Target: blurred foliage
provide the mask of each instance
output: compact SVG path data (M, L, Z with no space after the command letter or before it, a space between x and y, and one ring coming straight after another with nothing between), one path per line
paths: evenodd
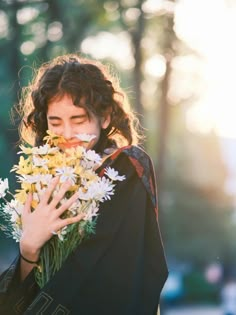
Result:
M220 301L219 293L219 289L217 285L208 283L204 277L203 277L202 273L198 271L194 271L194 272L185 277L184 280L185 294L184 298L186 303L191 303L195 304L199 303L199 302L208 304L212 303L215 304Z
M228 174L221 153L218 140L212 133L204 136L190 132L186 127L185 118L186 109L191 105L191 100L196 97L194 89L191 93L181 95L177 98L170 98L170 89L172 93L176 83L172 79L179 74L174 73L173 61L179 56L186 57L194 53L175 36L173 25L174 25L172 1L163 1L169 4L156 11L143 10L147 1L135 0L110 1L100 0L33 0L29 1L19 0L1 0L0 5L0 120L0 177L9 177L9 170L16 160L17 124L11 125L10 113L12 108L18 101L21 94L21 88L29 82L34 72L33 68L58 55L65 53L81 52L84 39L97 36L103 32L108 32L117 37L121 34L126 34L134 62L129 68L122 67L122 63L115 62L115 68L119 71L122 85L128 93L135 109L140 114L147 138L145 148L153 158L157 173L161 228L169 264L185 262L202 266L217 259L224 263L235 260L235 245L233 241L235 227L232 218L233 208L231 198L225 193L224 186ZM161 56L165 60L166 70L162 77L145 72L146 62L156 55ZM15 182L11 174L10 179L11 187L15 187ZM104 61L114 63L113 58L108 56ZM123 50L118 51L122 61ZM94 53L101 47L96 47Z
M183 115L180 110L177 114L177 109L172 107L171 118L176 120L171 124L168 140L166 168L165 177L163 185L162 199L160 205L162 210L161 215L163 236L166 243L167 254L175 260L180 261L187 261L196 266L203 266L212 261L217 261L223 264L227 263L228 257L234 262L236 256L234 252L235 247L232 235L229 228L234 225L232 219L233 215L232 198L225 193L224 184L227 178L227 171L221 156L221 152L217 137L213 134L206 136L191 133L186 131L184 126Z

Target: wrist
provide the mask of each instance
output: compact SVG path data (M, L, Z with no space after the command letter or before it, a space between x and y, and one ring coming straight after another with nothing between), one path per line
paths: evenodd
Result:
M38 264L40 259L38 258L39 259L32 261L34 260L30 260L22 255L21 251L20 254L21 259L29 264L33 264L37 265Z
M39 259L40 253L40 249L31 246L25 242L25 241L21 239L19 248L21 257L24 256L22 257L27 258L24 260L34 261L38 261Z

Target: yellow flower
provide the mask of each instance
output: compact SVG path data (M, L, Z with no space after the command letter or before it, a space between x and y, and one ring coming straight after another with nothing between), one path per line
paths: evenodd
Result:
M35 200L32 200L31 206L34 210L36 208L39 202Z
M28 182L24 181L21 183L21 189L25 191L29 191L33 192L35 191L35 187L33 186L36 186Z
M90 182L94 181L98 179L98 176L95 172L91 170L84 170L84 168L80 174L81 177L88 180L89 182L92 181Z
M21 217L19 216L18 215L15 222L17 226L18 224L18 226L21 230L22 226Z
M16 190L18 191L15 195L15 199L19 202L23 204L25 204L26 200L27 200L28 192L27 192L24 190Z
M49 130L47 130L47 134L49 134L42 139L46 141L46 143L47 143L51 145L58 146L59 143L64 143L65 141L64 137L56 134Z
M82 166L81 167L80 163L77 163L75 166L74 171L77 175L81 175L84 170Z
M19 151L18 154L20 153L24 153L24 154L28 155L32 154L32 149L34 148L30 147L26 147L23 145L21 145L19 146L22 151Z
M18 165L14 165L11 171L15 171L17 174L24 175L31 174L32 172L32 161L31 157L29 157L26 159L22 156L21 155L19 161Z
M55 167L59 167L64 165L65 163L65 158L62 154L58 152L56 155L47 155L47 157L46 157L48 161L47 164L48 168L51 169Z
M78 159L82 158L84 152L84 148L81 146L76 146L78 147L74 147L66 149L65 152L66 155L70 156L75 159L75 158Z

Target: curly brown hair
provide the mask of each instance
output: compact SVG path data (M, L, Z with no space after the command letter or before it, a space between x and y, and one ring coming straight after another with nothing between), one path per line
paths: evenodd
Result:
M84 107L88 114L92 113L99 117L104 117L108 114L112 115L109 127L104 131L107 138L116 142L118 146L130 144L137 144L139 139L141 138L137 130L138 122L133 112L132 112L126 95L119 85L119 82L116 77L111 75L109 69L100 62L81 57L77 55L67 54L69 55L60 56L44 64L39 68L33 81L24 91L21 103L21 110L23 117L20 129L21 139L35 145L41 145L48 129L46 116L49 102L56 97L62 97L67 94L71 96L75 106Z

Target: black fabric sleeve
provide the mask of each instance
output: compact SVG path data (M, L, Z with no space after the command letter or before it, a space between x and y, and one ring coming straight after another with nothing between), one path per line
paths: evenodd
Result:
M23 282L20 281L20 256L18 255L10 266L0 277L0 315L10 315L23 314L24 310L28 307L38 290L37 284L35 282L34 273L33 269Z

